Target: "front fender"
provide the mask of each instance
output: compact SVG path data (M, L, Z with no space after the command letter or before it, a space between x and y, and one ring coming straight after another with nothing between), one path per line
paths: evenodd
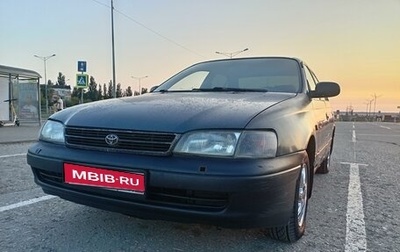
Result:
M246 129L263 129L267 130L270 129L276 131L278 138L278 143L277 156L285 155L299 151L306 150L310 139L312 137L316 138L316 123L312 104L309 98L305 95L300 94L295 97L284 101L271 107L258 115L247 125Z

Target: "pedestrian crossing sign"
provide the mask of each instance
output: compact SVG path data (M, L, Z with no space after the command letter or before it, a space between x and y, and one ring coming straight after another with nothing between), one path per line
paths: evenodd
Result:
M77 74L76 77L76 84L78 88L86 88L88 85L88 79L89 79L87 74Z

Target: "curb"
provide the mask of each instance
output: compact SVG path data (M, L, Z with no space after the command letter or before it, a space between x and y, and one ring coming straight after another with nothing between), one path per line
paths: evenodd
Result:
M33 143L39 140L37 139L32 139L28 140L24 140L8 141L0 142L0 146L2 144L13 144L28 143Z

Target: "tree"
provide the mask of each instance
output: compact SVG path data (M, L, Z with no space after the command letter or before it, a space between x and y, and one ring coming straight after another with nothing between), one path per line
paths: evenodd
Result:
M102 90L102 86L100 84L98 87L98 93L97 91L98 96L97 100L102 100L103 98Z
M127 86L129 87L125 90L124 95L125 96L132 96L133 94L131 87L132 86Z
M81 92L79 88L75 87L74 88L72 92L71 97L79 97Z
M74 87L74 88L71 94L71 100L67 101L69 100L66 101L66 106L69 107L76 105L80 103L80 99L82 90L80 88Z
M121 87L121 85L122 84L118 83L116 89L116 97L119 98L117 97L122 97L123 95Z
M51 106L52 104L52 99L54 91L53 86L54 88L54 83L49 79L47 83L47 95L48 105ZM45 88L46 90L46 87Z
M108 89L107 94L108 98L113 98L113 87L111 79L108 86Z
M108 99L109 97L108 98L107 87L105 83L103 85L103 97L104 99Z
M66 86L65 75L63 75L60 71L58 74L56 85L64 87L62 86Z
M88 90L86 94L87 96L86 98L92 101L94 101L98 100L98 97L97 84L93 76L91 76L90 79L88 87Z
M46 102L45 97L46 96L45 93L45 85L41 84L40 87L40 93L41 99L40 97L41 102L41 106L44 107L45 107Z

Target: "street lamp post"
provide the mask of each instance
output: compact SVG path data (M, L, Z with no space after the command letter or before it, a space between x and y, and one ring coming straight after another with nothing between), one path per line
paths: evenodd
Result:
M214 53L224 55L230 58L232 58L237 55L245 51L249 50L250 49L246 48L245 49L238 51L230 53L220 52L217 51Z
M46 112L47 116L48 114L48 91L47 74L47 63L46 63L49 58L56 56L56 54L51 54L53 55L46 56L42 56L34 55L34 57L36 57L42 60L43 60L44 64L44 68L45 86L45 90Z
M131 76L131 78L138 80L139 90L139 95L143 94L142 93L141 86L141 79L147 78L148 76L147 75L145 76L139 77Z
M373 113L374 111L374 115L375 117L376 103L377 98L381 97L381 95L379 95L377 96L375 92L372 96L374 99L373 98L374 104L374 109Z
M366 112L368 112L367 115L368 119L370 117L372 109L372 102L375 100L373 99L369 100L367 100L368 106L369 106L369 110Z

